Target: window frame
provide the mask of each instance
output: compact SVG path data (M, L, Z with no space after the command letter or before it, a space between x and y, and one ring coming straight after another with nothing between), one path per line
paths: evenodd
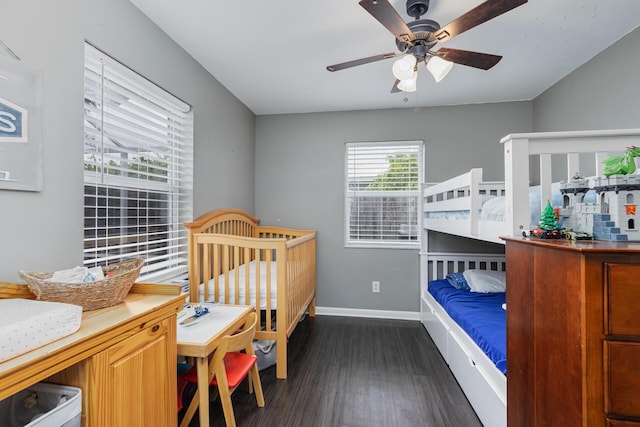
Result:
M344 196L344 248L372 248L395 249L419 249L421 240L420 223L420 185L424 180L424 167L425 145L423 140L400 140L396 141L372 141L346 142L344 150L344 178L343 182ZM375 192L376 197L386 197L384 196L415 198L415 239L403 239L399 238L386 240L380 239L355 239L350 237L351 216L350 211L350 200L360 193L360 197L365 197L375 194L370 191L353 192L349 187L350 173L350 149L358 147L362 150L373 150L388 146L390 155L394 146L399 147L405 147L418 150L418 182L415 190L398 190L388 191L380 190ZM408 149L406 153L412 153Z
M111 264L129 258L144 258L145 263L140 274L140 280L157 281L186 277L188 265L188 233L182 223L193 220L193 111L189 105L128 67L91 45L85 41L84 86L84 163L83 264L87 267Z

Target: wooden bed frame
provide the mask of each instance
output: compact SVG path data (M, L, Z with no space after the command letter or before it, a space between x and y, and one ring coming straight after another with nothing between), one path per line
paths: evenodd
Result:
M539 181L541 209L551 197L551 186L554 181L569 180L578 172L584 175L602 175L603 165L601 161L611 153L622 152L627 146L640 145L640 129L512 134L503 138L505 182L482 182L482 169L476 168L464 174L434 185L424 185L422 191L422 225L424 229L497 243L504 243L500 236L517 237L530 228L529 197L529 185ZM505 221L481 221L479 213L484 197L505 195ZM452 220L427 217L435 212L468 211L467 219ZM555 176L553 166L562 162L566 164L563 176Z
M201 284L213 281L214 295L209 295L209 286L203 286L204 300L254 306L259 317L255 339L276 341L276 377L284 380L287 375L287 340L307 310L309 316L315 316L316 278L316 234L314 230L301 230L259 225L259 220L241 210L224 209L207 213L190 223L183 224L188 229L189 249L188 268L191 302L199 302ZM242 265L252 261L263 262L266 279L260 279L261 274L256 274L256 280L249 280L249 268L245 268L245 289L240 289L240 274L232 274ZM272 274L277 278L276 307L272 306L271 283ZM260 293L266 293L265 303L261 303ZM225 299L216 301L219 290ZM254 287L254 295L249 291L249 286ZM270 266L275 262L275 269Z

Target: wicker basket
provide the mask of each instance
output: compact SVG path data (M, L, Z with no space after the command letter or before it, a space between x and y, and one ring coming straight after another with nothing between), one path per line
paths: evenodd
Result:
M38 300L69 303L82 306L84 311L94 310L115 305L123 301L137 278L144 263L144 259L130 259L118 263L102 267L105 276L110 272L112 276L99 281L80 283L66 283L52 282L47 280L52 276L53 272L36 272L18 271L19 275L27 284Z

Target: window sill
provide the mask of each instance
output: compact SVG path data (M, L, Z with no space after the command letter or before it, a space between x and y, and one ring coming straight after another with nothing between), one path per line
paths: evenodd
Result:
M412 241L407 243L399 242L382 243L374 242L350 243L345 243L344 247L347 249L412 249L410 250L420 249L420 241Z

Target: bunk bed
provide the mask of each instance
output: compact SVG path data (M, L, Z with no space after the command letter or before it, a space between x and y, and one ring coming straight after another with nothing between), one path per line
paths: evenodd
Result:
M438 184L425 186L422 191L422 228L495 243L503 243L502 237L517 237L530 230L533 209L539 214L548 200L554 200L554 185L561 181L569 181L577 174L584 176L601 176L604 168L602 160L612 154L623 152L628 146L640 145L640 129L624 130L584 131L513 134L503 137L505 182L483 182L483 170L479 167ZM489 215L485 215L487 205L493 205ZM539 205L531 204L531 199L535 199Z
M212 301L228 304L253 305L259 317L255 339L275 341L277 379L285 379L287 375L287 341L298 323L307 312L310 316L315 316L316 276L316 234L314 230L299 230L288 228L259 225L259 220L244 211L232 209L223 209L207 213L190 223L183 224L188 230L189 248L188 269L190 302Z
M473 169L461 175L436 184L424 184L421 189L421 223L422 235L420 256L421 320L484 425L501 427L507 424L506 362L492 360L473 337L462 327L436 298L437 287L454 289L444 279L451 273L474 269L499 271L507 268L504 254L473 254L437 253L429 251L429 232L438 232L487 242L504 244L502 237L518 237L528 233L536 224L532 211L541 212L545 204L556 197L554 189L559 181L570 181L576 174L600 176L603 170L602 160L608 156L622 152L629 146L640 145L640 129L512 134L503 138L505 182L484 182L481 168ZM498 331L506 345L506 319L505 330ZM486 310L496 312L495 304ZM508 308L504 305L504 319Z

